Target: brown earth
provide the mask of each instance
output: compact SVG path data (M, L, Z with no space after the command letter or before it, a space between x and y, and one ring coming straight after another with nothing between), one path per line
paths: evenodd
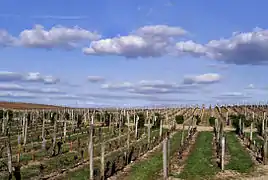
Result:
M0 108L11 109L54 109L65 108L62 106L49 105L41 104L26 103L20 102L7 102L1 101L0 104Z

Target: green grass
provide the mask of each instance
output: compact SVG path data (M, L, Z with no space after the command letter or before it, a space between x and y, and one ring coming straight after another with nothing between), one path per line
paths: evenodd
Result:
M178 175L179 178L186 179L196 180L201 179L206 179L206 180L215 175L219 170L217 166L212 163L213 149L212 151L213 146L212 144L213 136L212 132L200 132L196 140L193 151L192 152L188 158L185 163L186 163L184 168L182 172Z
M133 180L148 180L155 179L157 176L157 172L159 172L163 167L162 149L160 149L160 150L154 153L153 153L152 157L146 160L141 161L137 163L132 166L130 172L126 178L124 179ZM174 154L180 145L181 133L182 132L177 132L171 139L171 146L170 155ZM186 135L186 130L185 133Z
M229 162L225 167L225 169L229 169L234 170L241 173L247 173L252 169L254 164L253 163L250 156L243 147L238 140L234 132L228 132L230 133L226 133L226 137L227 147L231 156L231 158Z

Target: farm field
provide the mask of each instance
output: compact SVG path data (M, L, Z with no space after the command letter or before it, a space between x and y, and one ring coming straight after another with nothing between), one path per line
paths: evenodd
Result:
M182 107L150 109L79 109L30 104L0 103L2 108L0 112L0 179L69 179L73 180L94 179L118 179L127 180L142 179L146 180L157 179L213 179L248 178L265 174L267 172L257 173L256 169L263 167L268 163L267 158L267 106L241 106L211 107L207 108L201 107Z

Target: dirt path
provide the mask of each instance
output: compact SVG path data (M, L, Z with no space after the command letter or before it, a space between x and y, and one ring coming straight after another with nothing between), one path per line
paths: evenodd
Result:
M213 127L209 126L197 126L197 130L200 131L213 131ZM235 131L235 128L230 127L226 126L228 127L224 127L224 131ZM176 129L182 129L183 127L183 126L179 124L180 125L176 125ZM249 128L245 128L245 132L250 132L250 129ZM162 126L165 128L168 128L168 126L166 125ZM185 130L187 130L189 126L185 126ZM253 132L256 132L257 130L258 129L253 129Z

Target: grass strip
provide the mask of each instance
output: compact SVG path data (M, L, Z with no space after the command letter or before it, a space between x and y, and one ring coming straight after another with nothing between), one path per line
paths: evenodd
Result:
M154 179L158 176L157 173L158 172L163 168L163 160L162 149L159 150L153 153L151 158L144 160L134 164L131 168L130 172L126 178L123 179L134 180L150 180ZM180 146L181 132L176 132L172 137L170 140L171 146L170 153L171 155L174 154L179 147ZM186 130L185 133L186 135Z
M227 147L231 156L231 158L229 162L225 167L227 169L234 170L240 173L248 173L252 168L254 164L253 163L250 156L246 151L246 150L240 143L237 138L235 133L233 132L228 132L230 133L226 133L226 137Z
M186 162L185 166L183 170L178 176L179 178L186 179L196 180L201 179L206 179L206 180L215 175L219 170L217 166L213 164L212 160L213 154L213 143L212 145L213 136L212 132L200 132L196 140L193 151L192 152L186 161Z

